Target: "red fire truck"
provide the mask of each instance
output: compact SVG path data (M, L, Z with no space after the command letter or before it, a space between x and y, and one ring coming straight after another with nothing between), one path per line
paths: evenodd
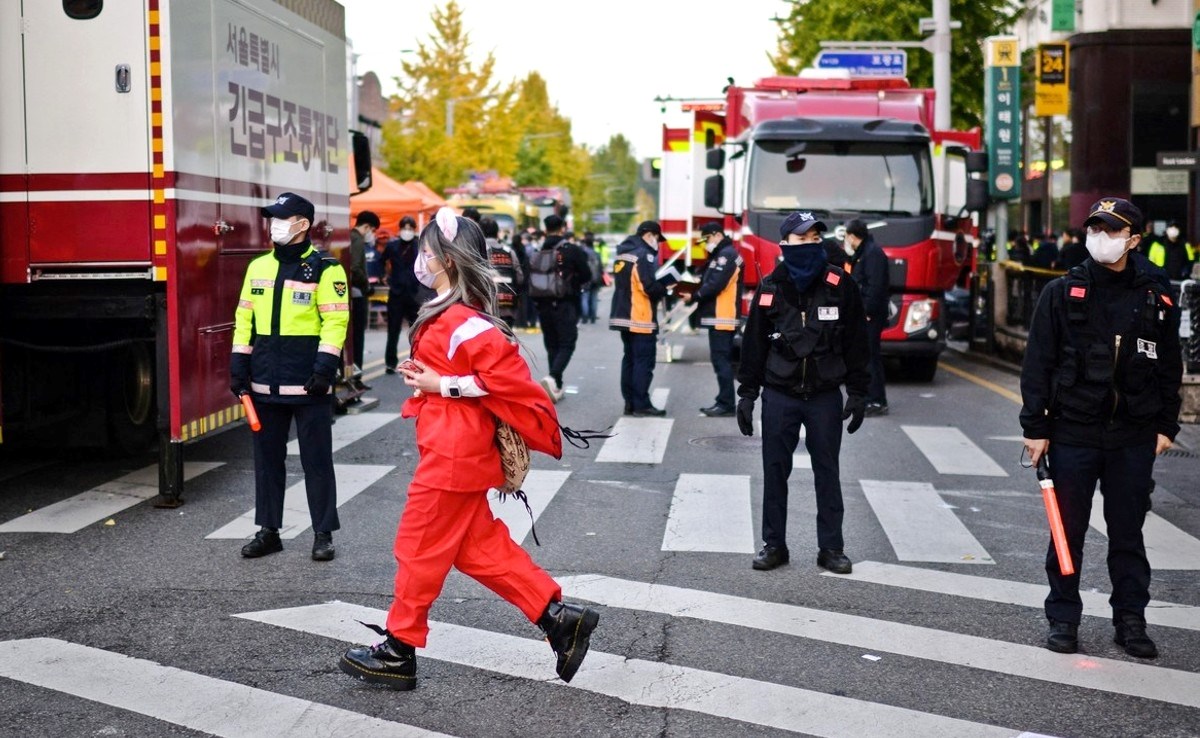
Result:
M352 136L343 7L332 0L281 2L273 0L47 0L0 3L0 228L0 438L6 444L87 445L146 451L159 441L161 503L177 503L182 489L182 445L243 417L227 385L234 312L246 264L271 245L259 208L285 190L302 194L317 206L312 236L317 247L337 253L348 244L350 182L369 187L369 154L365 137Z
M985 194L968 173L985 165L985 160L971 154L980 148L980 131L934 131L934 91L911 88L903 78L859 78L822 70L820 76L769 77L747 87L729 85L723 100L684 102L680 109L690 117L689 126L664 129L661 205L664 231L675 250L696 239L702 223L720 217L741 248L747 286L753 289L762 275L772 272L779 256L778 227L792 210L811 211L834 228L853 218L863 218L890 259L891 315L883 336L885 356L898 357L912 377L932 381L947 334L944 294L970 265L977 228L971 214L986 205ZM703 249L693 249L688 256L693 264L703 259Z

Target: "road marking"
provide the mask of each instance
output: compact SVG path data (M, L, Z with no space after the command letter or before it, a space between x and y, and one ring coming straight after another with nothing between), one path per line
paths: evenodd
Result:
M817 736L854 738L878 734L879 725L887 725L891 735L975 737L1018 737L1019 731L746 678L590 650L582 668L568 686L553 679L553 655L544 641L431 621L427 648L420 651L420 656L520 678L540 681L549 686L575 688L620 699L626 703L657 708L678 709ZM360 622L384 622L386 612L338 601L320 605L238 614L241 618L349 642L362 642L365 632Z
M1147 557L1153 570L1200 570L1200 541L1153 512L1148 512L1142 528ZM1103 513L1103 496L1097 491L1094 496L1089 524L1103 535L1107 536L1106 524Z
M509 530L511 536L518 545L522 544L534 524L570 476L571 472L565 471L537 470L530 470L522 487L528 499L533 519L520 501L513 499L501 501L496 494L489 494L489 504L495 518L502 520Z
M651 405L662 410L666 408L670 392L670 388L657 388L651 391Z
M25 532L48 533L72 533L158 495L158 465L151 465L89 490L39 509L0 525L0 533ZM189 481L207 472L222 466L225 462L191 462L184 465L184 480Z
M751 516L750 479L744 475L680 474L673 495L662 545L662 551L753 553L755 539Z
M952 511L931 484L918 482L900 482L861 480L862 489L899 559L903 561L911 561L968 564L994 564L992 557Z
M828 573L833 578L844 578L891 586L999 603L1042 609L1048 589L1047 585L1012 581L877 562L855 562L852 575L836 575ZM1200 607L1152 600L1144 611L1148 624L1200 631ZM1112 612L1108 594L1082 591L1083 614L1108 619Z
M244 738L248 736L392 736L396 738L435 738L444 734L379 719L354 712L203 675L49 637L0 642L0 676L146 716L211 735Z
M398 412L381 411L350 415L339 416L332 428L332 450L335 452L381 428L399 418ZM297 438L288 442L288 456L299 456L299 444Z
M1018 405L1023 405L1022 399L1019 394L964 370L944 362L939 362L938 367L961 378L976 384L1012 401Z
M621 417L614 426L613 437L605 440L596 458L596 462L657 464L662 463L674 420L667 418L645 418Z
M338 464L334 467L337 484L337 504L339 508L394 469L394 466L380 465L346 465ZM282 539L292 539L311 527L311 517L306 491L305 482L301 481L286 490L284 498L283 523L279 534ZM227 524L207 535L205 539L243 539L253 537L259 527L255 522L255 508L252 508Z
M903 430L939 473L976 476L1007 477L1007 473L961 431L955 427L940 427L901 425Z
M793 469L812 469L812 460L810 455L806 453L797 453L793 455Z
M710 592L613 578L600 575L559 577L565 596L630 610L647 611L755 629L880 652L889 653L1070 686L1156 700L1191 707L1200 707L1200 674L1093 656L1056 654L1047 649L913 625Z
M1017 442L1021 443L1025 440L1023 436L989 436L988 440L1004 441L1009 442Z

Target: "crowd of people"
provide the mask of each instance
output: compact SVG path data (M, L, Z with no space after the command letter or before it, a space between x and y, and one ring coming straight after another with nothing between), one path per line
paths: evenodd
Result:
M1009 237L1009 259L1029 266L1043 269L1066 271L1082 264L1089 257L1085 246L1086 234L1082 228L1072 228L1060 233L1048 232L1039 236L1031 236L1025 232L1010 232ZM1139 234L1137 252L1147 258L1151 263L1164 271L1170 280L1180 281L1192 278L1193 267L1197 262L1196 246L1187 240L1177 221L1167 221L1161 234L1151 229Z

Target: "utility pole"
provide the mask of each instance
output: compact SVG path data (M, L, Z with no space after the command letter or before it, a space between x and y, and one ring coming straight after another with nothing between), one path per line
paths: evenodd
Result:
M933 52L935 101L935 128L942 131L949 130L951 126L951 39L950 0L932 0L932 10L934 30L929 49Z

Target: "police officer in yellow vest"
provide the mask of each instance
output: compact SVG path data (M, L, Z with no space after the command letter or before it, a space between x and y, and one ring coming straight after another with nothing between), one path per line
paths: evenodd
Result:
M699 286L695 292L686 299L686 304L697 303L701 325L709 330L710 359L718 382L718 394L712 406L700 409L708 417L732 417L735 412L734 374L732 356L734 337L739 326L743 263L733 242L725 233L721 224L713 222L704 224L701 230L708 256Z
M236 396L250 393L263 426L254 435L256 494L256 524L262 527L253 540L240 550L243 557L255 558L283 550L279 534L283 513L286 448L291 422L295 420L314 535L312 560L327 561L335 557L331 531L339 529L332 451L332 406L329 394L339 367L349 319L349 296L346 271L338 262L315 249L307 236L314 221L314 205L299 195L283 192L274 203L261 209L263 217L270 218L270 236L275 248L253 260L248 267L236 312L231 362L231 389Z
M1189 279L1192 266L1196 261L1195 248L1182 238L1178 225L1173 221L1168 223L1165 235L1165 239L1152 241L1146 253L1147 257L1151 262L1165 271L1169 279L1178 281Z

